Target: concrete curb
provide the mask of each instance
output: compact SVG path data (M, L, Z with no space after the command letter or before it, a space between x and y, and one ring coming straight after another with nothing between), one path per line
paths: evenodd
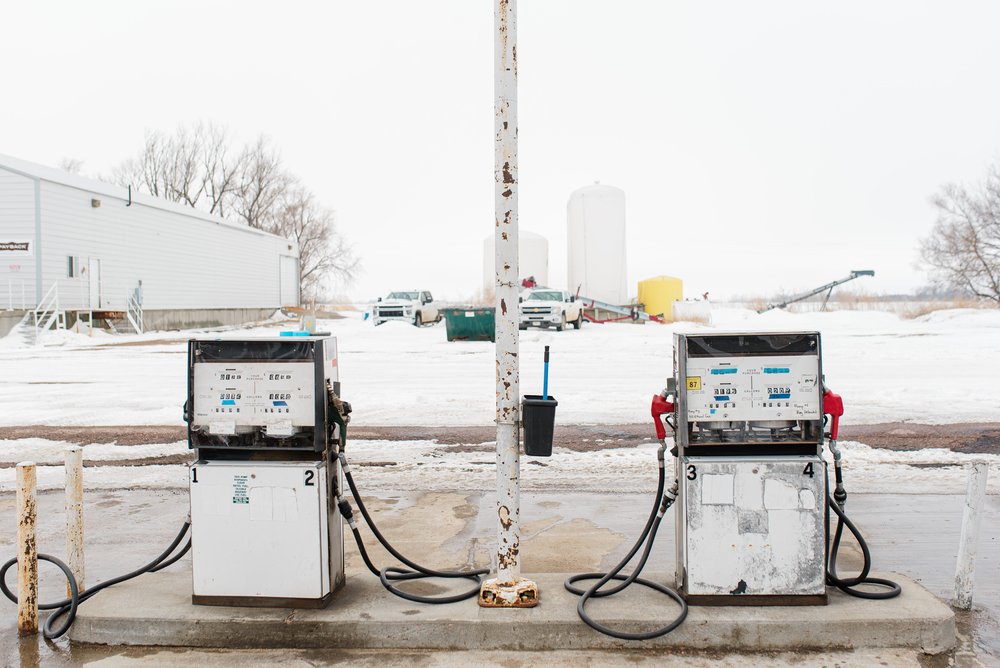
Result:
M76 642L116 645L145 645L232 648L330 648L483 650L498 649L543 650L668 647L732 651L880 648L902 647L935 654L949 650L957 642L953 610L910 579L894 574L884 575L900 583L904 592L896 599L881 601L857 599L831 589L829 605L821 607L692 607L684 624L671 633L650 641L620 641L595 632L577 618L577 598L562 588L566 574L531 574L541 591L539 607L523 610L483 609L473 600L438 606L414 604L389 594L370 575L352 577L327 610L258 609L193 606L190 602L190 572L180 571L147 575L112 588L81 607L70 637ZM671 619L677 612L676 604L645 588L638 586L619 596L594 601L587 609L593 617L625 631L648 630Z

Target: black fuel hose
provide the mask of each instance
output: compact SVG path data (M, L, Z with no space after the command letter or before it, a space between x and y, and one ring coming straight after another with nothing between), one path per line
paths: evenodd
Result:
M482 582L482 576L489 574L489 569L478 569L466 571L446 571L431 569L420 565L407 558L394 548L379 530L368 511L358 490L344 453L340 452L339 459L351 492L365 521L378 541L390 554L410 569L390 566L379 569L372 562L365 547L348 502L342 499L337 503L340 511L349 524L362 557L369 570L378 577L385 588L397 596L414 602L434 604L451 603L478 596ZM476 582L475 588L452 595L437 597L422 596L401 590L393 585L393 581L409 581L423 578L470 579Z
M827 557L826 583L839 589L848 595L868 599L887 599L897 597L901 592L900 584L884 578L869 577L871 565L871 555L870 550L860 531L848 517L839 503L829 493L827 497L828 507L839 517L833 540L830 544ZM837 576L836 564L845 525L850 530L863 553L863 568L857 577L841 578ZM868 591L855 588L864 585L888 587L888 591Z
M564 588L580 597L577 607L578 615L587 625L604 634L618 639L635 640L645 640L662 636L678 627L685 620L688 610L687 602L674 590L660 583L638 577L649 557L659 526L667 510L673 502L673 495L664 495L665 481L664 454L665 446L658 449L659 473L656 500L640 536L628 553L616 566L606 573L600 572L585 573L572 576L564 582ZM642 585L665 594L679 604L681 611L670 624L645 632L625 632L616 630L596 622L586 611L585 607L588 600L617 594L634 583ZM620 573L644 545L643 551L639 561L632 573L626 576ZM597 579L596 583L586 590L574 586L577 581ZM622 582L608 589L602 588L613 579Z
M78 585L70 569L60 560L49 555L38 554L38 559L56 564L63 571L70 585L71 593L69 598L52 603L38 604L40 610L55 610L46 620L43 626L43 635L45 639L52 640L61 636L67 632L75 620L78 606L106 588L134 578L145 573L158 571L174 563L190 550L191 544L190 537L182 550L176 554L170 556L188 533L191 522L187 520L168 548L155 559L144 566L131 572L100 583L81 593L78 589ZM17 563L16 557L7 561L0 569L0 591L11 601L17 604L17 595L6 585L6 575L9 569ZM65 615L65 621L57 628L53 628L56 621Z
M392 566L377 568L372 561L364 545L349 502L342 497L338 497L338 507L343 517L349 524L356 543L366 566L372 574L378 577L385 588L396 596L419 603L438 604L452 603L479 596L483 575L489 574L489 569L478 569L466 571L444 571L427 568L408 559L392 546L380 531L366 508L353 477L344 452L347 435L347 422L335 407L331 407L331 419L340 429L340 450L338 456L343 471L351 492L365 521L380 544L394 557L409 568L408 569ZM393 585L393 581L407 581L426 578L469 579L476 582L475 588L452 595L435 597L423 596L404 591Z

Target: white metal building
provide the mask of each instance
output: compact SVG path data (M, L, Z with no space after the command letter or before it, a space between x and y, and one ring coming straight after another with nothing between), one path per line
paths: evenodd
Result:
M56 292L63 311L125 312L127 296L140 297L148 328L227 324L267 317L277 308L299 304L298 246L292 241L225 220L188 207L0 154L0 309L32 310L47 304Z

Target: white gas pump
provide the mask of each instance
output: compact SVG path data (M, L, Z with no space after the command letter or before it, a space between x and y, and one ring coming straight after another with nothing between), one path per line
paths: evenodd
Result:
M805 605L826 603L825 569L826 467L823 457L823 393L820 336L818 332L725 334L675 334L674 375L676 386L676 436L679 500L677 504L677 581L684 599L693 604L742 605Z
M331 393L339 395L336 338L324 336L285 336L237 340L191 340L188 347L188 399L185 410L190 446L198 452L189 472L192 541L193 603L208 605L270 606L315 608L326 606L344 578L343 521L334 504L341 486L336 444L339 429L333 426Z

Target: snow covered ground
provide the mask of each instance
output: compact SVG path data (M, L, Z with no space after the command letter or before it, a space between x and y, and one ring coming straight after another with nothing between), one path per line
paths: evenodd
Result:
M712 327L682 323L667 325L586 325L579 331L532 330L521 333L521 394L541 393L543 346L551 345L550 392L558 400L557 423L632 424L648 420L649 397L661 389L672 370L672 332L710 328L717 331L821 330L827 383L846 400L845 423L912 422L945 423L1000 420L1000 310L945 310L910 320L886 312L768 313L760 315L745 309L716 309ZM0 340L0 425L179 425L186 388L184 340L193 336L221 337L274 335L274 326L218 333L165 332L134 336L60 332L47 335L44 346L28 346L12 335ZM337 336L344 397L353 403L357 425L489 425L494 417L494 345L488 342L446 342L444 324L418 329L398 322L376 327L351 312L346 319L321 321L321 328Z
M825 371L829 385L845 397L847 423L906 421L929 423L1000 421L1000 310L945 310L910 320L885 312L757 313L741 309L716 309L713 325L586 325L581 331L528 331L521 334L522 393L540 393L543 345L551 345L550 391L559 401L559 423L618 424L647 422L650 395L660 390L671 371L672 332L706 328L720 331L819 330L823 335ZM275 334L274 325L226 332L165 332L134 336L50 334L42 347L26 346L16 336L0 340L0 425L179 425L185 393L185 339L195 336L241 337ZM394 322L376 328L353 312L346 319L321 322L321 328L338 336L339 364L345 397L354 404L354 426L397 425L453 426L491 424L494 410L494 347L490 342L446 342L444 325L418 329ZM354 441L350 453L368 489L430 490L488 489L494 485L493 455L488 448L474 452L430 442ZM991 462L990 493L1000 493L1000 457L937 451L897 452L844 442L849 489L854 492L963 493L966 464L978 456ZM557 451L549 460L524 460L525 489L652 490L654 443L635 448L584 452ZM84 475L90 488L180 488L187 485L184 465L115 466L115 462L185 454L185 442L140 446L88 445L84 457L94 465ZM0 466L31 458L40 463L39 488L61 487L63 443L40 439L0 440ZM0 467L0 491L13 488L14 469Z
M478 451L426 441L352 440L347 453L359 485L369 492L484 491L495 487L495 456L490 443ZM977 458L990 462L989 494L1000 494L1000 455L971 455L939 449L903 452L871 448L858 442L840 442L845 455L845 477L848 490L853 493L963 494L967 477L966 465ZM653 492L656 480L655 442L635 447L579 452L556 448L551 458L522 458L522 489L534 491ZM88 489L179 489L187 487L187 470L184 464L115 465L115 461L187 454L187 442L141 446L89 445L85 447L85 484ZM0 492L15 489L15 463L29 459L38 463L38 489L61 489L64 483L63 454L68 443L41 439L0 440L0 470Z

